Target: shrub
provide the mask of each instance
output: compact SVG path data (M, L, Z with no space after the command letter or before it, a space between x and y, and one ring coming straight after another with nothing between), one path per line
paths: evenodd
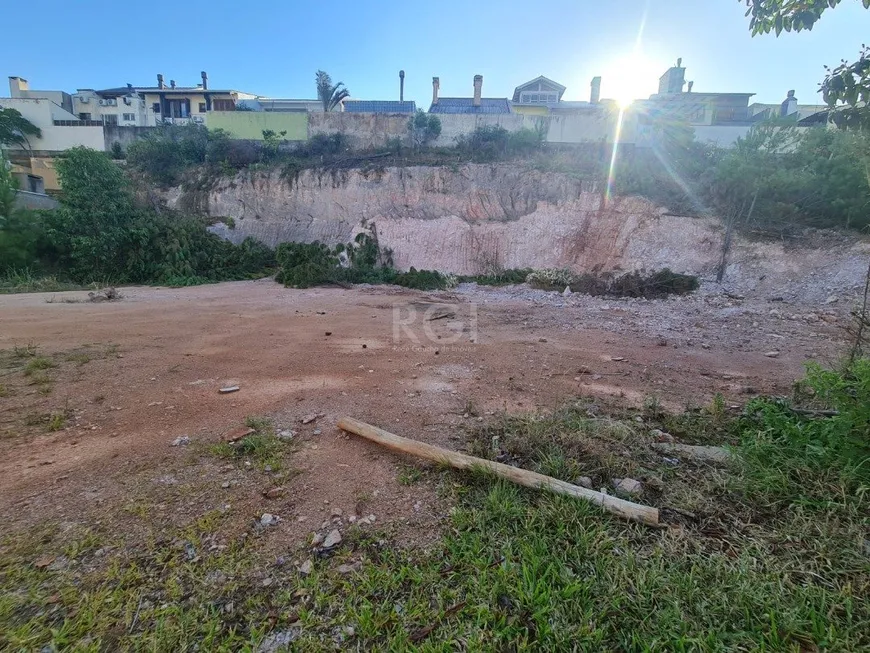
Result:
M532 287L549 290L556 288L561 289L571 284L576 278L574 274L569 270L565 269L544 269L531 272L526 276L526 282Z
M339 132L335 132L330 134L315 134L307 141L298 145L293 152L297 157L306 158L315 158L338 155L349 149L349 141L347 136Z
M206 162L210 140L228 141L228 134L219 130L210 133L204 126L192 124L184 126L165 126L150 131L147 135L131 144L127 150L127 159L130 166L143 172L159 183L169 185L178 183L180 176L186 169Z
M666 268L646 276L638 271L621 275L607 274L588 274L576 275L567 269L552 269L536 270L529 273L526 279L530 286L541 289L562 291L567 285L571 291L595 296L604 295L623 297L661 298L673 294L686 294L699 288L699 279L694 276L675 273Z
M442 125L438 116L434 114L429 114L420 109L418 109L414 116L409 119L408 124L409 135L412 145L419 147L426 145L435 140L440 136L442 129Z

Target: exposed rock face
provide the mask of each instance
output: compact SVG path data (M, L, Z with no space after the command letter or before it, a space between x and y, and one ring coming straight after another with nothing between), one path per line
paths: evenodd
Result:
M192 194L177 189L168 193L168 204L235 220L234 230L216 224L218 233L237 242L250 235L270 245L286 241L337 243L351 241L365 223L375 226L381 246L392 249L397 268L413 267L465 274L485 272L497 268L569 268L577 272L671 268L675 271L713 277L720 260L724 232L716 219L674 216L640 198L615 198L606 205L600 189L568 175L538 171L519 165L468 165L452 167L418 167L327 171L305 170L292 179L283 178L279 171L246 173L219 181L211 190ZM735 239L724 281L740 291L776 292L779 282L797 284L795 292L829 295L831 290L859 285L870 249L865 241L845 238L821 239L808 246Z

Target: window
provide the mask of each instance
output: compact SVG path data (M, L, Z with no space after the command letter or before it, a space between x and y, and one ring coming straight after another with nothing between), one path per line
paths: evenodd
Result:
M86 113L78 113L80 120L91 120L92 118L92 113L88 113L84 112Z
M152 109L154 113L160 113L161 111L161 106L159 102L155 102L152 106Z
M103 118L104 125L111 125L116 126L118 123L118 118L117 114L105 114Z
M132 122L136 120L135 114L133 113L124 113L122 117L123 120L128 122Z
M234 100L230 99L216 99L212 101L212 109L215 111L235 111L235 104Z
M205 113L206 111L206 103L202 102L200 103L199 104L199 113Z

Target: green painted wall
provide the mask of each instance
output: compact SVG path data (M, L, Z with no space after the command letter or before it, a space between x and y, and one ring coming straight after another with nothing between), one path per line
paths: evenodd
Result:
M251 140L263 140L262 131L271 129L279 134L282 130L287 132L283 138L287 140L300 141L308 140L308 114L304 112L285 112L220 111L207 114L207 125L209 129L223 129L229 132L233 138Z

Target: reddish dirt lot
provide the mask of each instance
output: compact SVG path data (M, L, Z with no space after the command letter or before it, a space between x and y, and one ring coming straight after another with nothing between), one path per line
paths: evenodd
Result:
M673 410L705 403L720 391L730 404L741 404L754 392L787 393L808 357L832 359L842 338L833 313L811 323L786 320L761 299L736 303L743 317L725 317L736 302L701 297L639 303L585 299L564 303L495 290L425 293L389 287L295 290L265 280L178 289L125 288L120 302L85 303L86 293L0 296L0 350L35 345L38 353L61 362L45 372L51 379L49 394L19 372L4 371L5 397L0 397L0 436L4 451L0 490L0 517L13 531L39 520L78 523L106 519L120 506L132 513L145 508L180 523L208 509L233 509L242 528L265 511L278 515L290 540L315 530L335 511L371 515L413 538L425 538L444 515L433 480L406 486L398 481L406 461L336 429L338 418L348 414L405 436L461 449L466 426L500 413L552 407L580 394L638 406L652 394ZM269 475L237 468L208 453L207 447L253 414L272 417L278 429L293 429L292 474L283 479L283 496L268 501L260 493L272 484ZM60 411L69 417L64 427L52 433L38 417ZM180 435L192 438L190 446L169 446ZM301 425L302 416L322 413L314 423ZM240 385L238 393L220 394L220 387ZM395 340L394 309L402 322ZM775 345L778 356L764 356Z

